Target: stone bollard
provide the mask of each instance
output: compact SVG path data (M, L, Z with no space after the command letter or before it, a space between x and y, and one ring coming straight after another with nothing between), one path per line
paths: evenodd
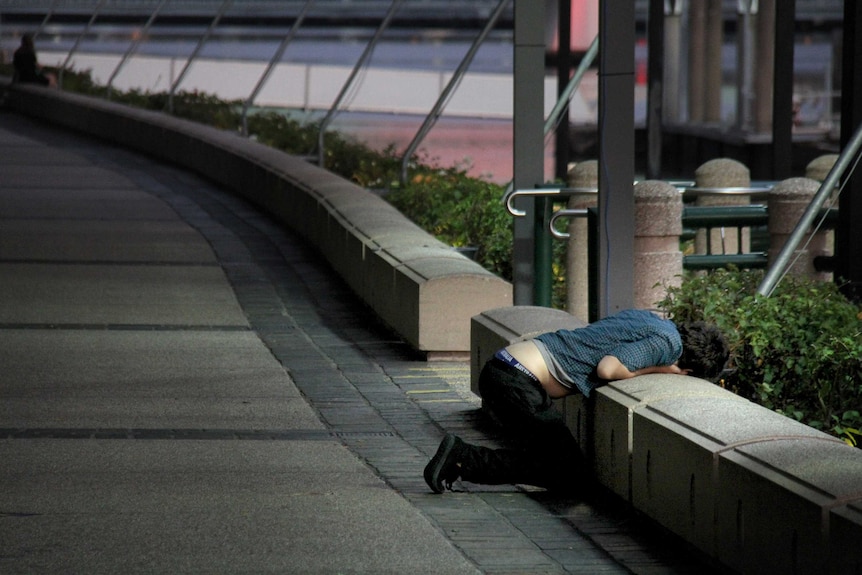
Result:
M678 190L667 182L651 180L638 183L634 188L635 210L634 265L634 303L636 308L645 309L654 309L657 302L664 298L667 287L680 285L683 268L683 257L679 244L679 239L682 232L682 198Z
M825 180L827 176L833 167L839 156L838 154L826 154L816 158L810 162L806 167L805 177L821 182Z
M566 308L569 313L584 321L589 321L589 300L588 219L579 217L569 219L568 230L570 237L568 241L566 267L567 272L566 281L567 294ZM587 192L598 187L598 161L590 160L575 165L568 173L568 187L582 189L586 191L572 193L566 206L570 209L583 209L597 206L597 193Z
M837 154L827 154L818 157L811 161L806 167L805 177L815 180L822 183L826 178L840 156ZM835 253L835 231L831 229L826 232L825 241L825 249L830 255ZM838 205L837 194L837 187L835 193L833 191L832 204L835 208Z
M709 161L701 165L695 172L696 188L750 188L750 172L746 166L734 160L721 158ZM739 243L739 228L725 228L711 229L708 238L705 230L698 230L695 242L695 252L699 254L725 254L746 253L750 251L750 229L742 229L742 247ZM696 206L721 206L750 205L750 195L728 194L703 194L698 196L696 202Z
M769 207L769 226L770 242L769 256L770 266L778 255L817 192L820 184L811 178L791 178L777 184L771 192ZM826 255L827 231L820 231L808 240L810 236L806 235L791 258L788 274L797 277L809 278L822 281L828 281L831 274L815 271L813 264L814 257Z

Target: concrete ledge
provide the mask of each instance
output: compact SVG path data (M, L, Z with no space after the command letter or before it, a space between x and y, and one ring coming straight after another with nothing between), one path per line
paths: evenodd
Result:
M692 377L655 374L612 383L599 388L589 402L577 395L560 402L569 426L592 461L598 480L633 506L726 567L742 573L862 573L862 456L862 452L828 435L748 401L709 382ZM583 326L581 321L560 311L525 306L491 310L472 318L471 364L474 390L478 370L497 348L550 330Z
M5 105L13 110L61 126L83 132L184 167L214 181L269 212L314 247L359 296L406 342L432 359L467 355L470 348L470 318L488 309L512 305L512 285L447 247L412 223L381 198L329 172L299 159L237 135L159 113L136 109L98 99L27 85L15 85L8 89Z

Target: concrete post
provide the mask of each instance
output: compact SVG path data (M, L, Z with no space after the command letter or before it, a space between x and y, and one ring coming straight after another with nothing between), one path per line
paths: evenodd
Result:
M568 242L566 267L567 297L566 309L569 313L584 321L589 321L589 297L588 222L586 218L570 218L568 226L570 237ZM598 161L590 160L576 164L568 173L568 186L572 188L587 189L596 189L598 185ZM598 194L585 192L575 192L569 198L567 207L571 209L580 209L596 207Z
M634 189L635 201L635 245L634 249L635 295L634 307L641 309L654 309L657 302L664 298L667 286L676 286L680 285L683 268L683 256L680 250L679 239L682 232L682 197L678 190L667 182L652 180L648 180L636 184Z
M729 188L750 188L750 172L746 166L734 160L722 158L708 161L700 166L695 172L696 188L724 189ZM708 238L705 230L698 230L695 242L695 252L699 254L718 253L747 253L750 249L750 230L742 229L742 249L740 251L739 228L726 228L712 229ZM696 206L726 206L750 204L750 196L734 194L704 194L697 197Z
M790 178L779 183L774 187L770 195L769 210L769 221L770 247L768 253L770 264L779 253L819 189L819 182L809 178ZM826 255L826 231L819 231L808 241L801 243L792 260L788 274L798 277L804 277L827 282L831 274L814 271L813 261L815 257Z
M813 159L806 167L805 177L812 179L821 183L825 180L838 158L839 154L826 154ZM831 229L826 232L824 249L832 256L835 252L835 230ZM836 191L832 198L833 206L838 207Z
M838 158L838 154L826 154L816 158L810 162L806 167L805 177L821 182L825 180L826 177L831 170Z

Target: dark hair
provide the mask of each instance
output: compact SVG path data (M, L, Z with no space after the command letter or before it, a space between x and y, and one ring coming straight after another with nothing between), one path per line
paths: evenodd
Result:
M682 369L691 370L691 375L712 381L716 379L722 372L729 357L729 346L724 336L716 326L702 321L678 324L677 328L681 336L683 351L677 365Z

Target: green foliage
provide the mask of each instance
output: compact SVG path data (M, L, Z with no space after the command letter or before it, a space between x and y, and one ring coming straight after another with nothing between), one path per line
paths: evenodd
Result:
M847 300L835 284L786 278L769 298L755 293L762 276L760 271L718 270L710 274L687 276L679 288L669 288L666 298L658 304L676 321L699 320L712 321L722 329L729 339L733 372L723 383L729 389L760 404L817 428L830 431L851 443L855 442L862 420L858 411L862 403L862 309Z
M441 240L454 246L470 246L478 248L476 260L487 269L507 279L511 278L512 220L501 201L504 190L501 186L467 176L463 168L417 168L406 186L391 190L386 199L418 225Z

